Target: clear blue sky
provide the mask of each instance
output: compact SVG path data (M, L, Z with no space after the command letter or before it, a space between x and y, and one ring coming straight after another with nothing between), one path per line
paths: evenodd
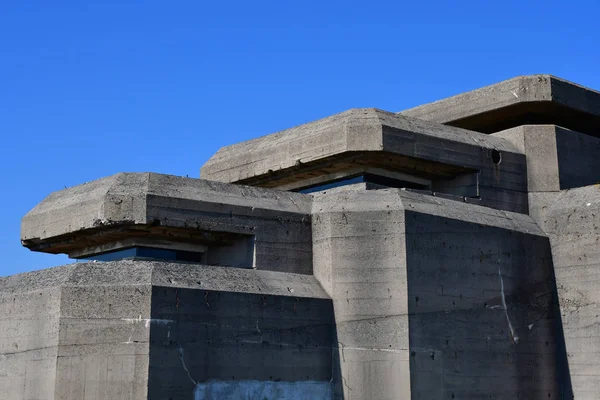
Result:
M596 89L600 88L600 4L596 1L377 1L169 1L5 1L0 2L0 134L2 138L0 216L0 276L67 263L66 257L32 253L20 246L20 218L51 192L122 171L152 171L198 178L200 166L221 146L267 134L355 107L373 107L397 111L523 74L550 73Z

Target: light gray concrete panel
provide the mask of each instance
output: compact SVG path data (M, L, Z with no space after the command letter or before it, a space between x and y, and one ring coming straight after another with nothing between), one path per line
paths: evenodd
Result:
M4 284L4 279L0 278L0 389L1 397L8 400L32 399L49 400L54 399L54 394L60 310L60 289L54 288L46 288L37 290L9 291L3 290Z
M522 102L543 101L552 101L551 84L551 75L532 75L530 76L521 76L488 86L456 95L451 97L415 107L401 112L405 116L441 123L448 123L493 110Z

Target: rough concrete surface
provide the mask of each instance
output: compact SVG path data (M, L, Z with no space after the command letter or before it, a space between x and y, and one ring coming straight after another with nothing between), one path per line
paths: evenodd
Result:
M551 192L594 184L600 182L600 138L577 132L553 125L525 125L496 133L492 135L502 137L515 145L527 156L528 190L532 192Z
M552 243L552 252L562 320L568 358L568 365L575 399L597 399L600 392L600 363L600 314L599 310L600 258L600 185L594 185L563 191L556 195L548 204L539 218L540 225L547 231Z
M343 192L315 197L313 208L314 273L333 299L340 357L340 378L336 396L347 399L438 398L536 398L558 397L563 390L555 361L562 338L556 330L555 296L549 240L533 221L526 216L398 190Z
M214 381L255 381L254 389L263 387L265 394L283 390L293 394L307 386L324 396L331 392L332 366L332 317L331 302L314 277L305 275L170 263L143 261L122 261L107 263L81 263L0 279L1 307L3 317L0 365L3 399L184 399L201 398ZM287 388L277 382L288 382Z
M51 194L22 219L22 244L30 250L98 260L0 278L0 398L12 400L285 399L291 400L494 399L600 399L600 320L598 286L600 282L600 93L548 75L521 77L397 114L374 109L354 109L321 120L219 150L201 169L203 180L148 173L122 173ZM110 257L121 257L121 261L99 262ZM304 189L312 190L311 195L291 192Z
M305 179L336 170L350 169L367 162L383 169L391 169L434 181L432 189L436 191L480 197L484 205L519 212L526 212L527 208L525 159L518 149L504 139L406 117L375 109L353 109L331 117L257 139L222 148L202 167L201 176L207 179L272 187L286 184L295 179ZM493 151L501 155L501 162L493 162Z
M512 79L406 110L399 113L406 116L459 127L487 133L492 133L522 125L535 124L553 124L597 136L600 122L600 92L576 84L551 75L531 75L516 77Z
M208 243L209 255L216 254L214 265L221 265L219 247L224 246L220 239L224 235L234 239L250 237L254 240L254 258L251 262L254 268L303 273L311 273L310 197L300 194L233 185L196 179L149 173L123 173L53 193L27 214L22 221L21 239L26 246L38 251L54 253L69 253L89 247L96 247L133 237L148 237L160 240L177 240L186 243Z
M459 157L451 152L432 152L431 140L435 138L440 141L508 152L516 151L509 143L475 132L449 127L376 109L352 109L339 114L256 139L224 147L208 160L201 169L201 178L225 182L236 182L277 171L284 170L348 152L388 152L425 159L430 157L440 162L452 163L452 156Z

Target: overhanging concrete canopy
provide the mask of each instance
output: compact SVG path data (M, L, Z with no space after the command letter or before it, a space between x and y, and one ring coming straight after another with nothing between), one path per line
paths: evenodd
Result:
M370 167L408 174L427 179L447 179L475 171L491 163L489 155L492 150L503 152L519 154L519 150L510 143L475 132L445 126L399 115L377 109L353 109L310 123L256 139L222 148L201 168L201 177L210 180L276 188L288 188L295 182L302 182L321 176L362 167Z
M24 246L34 251L68 254L72 257L95 254L135 245L162 247L167 244L194 246L206 245L215 258L213 265L232 265L237 263L256 268L310 274L312 257L310 224L311 200L309 196L288 192L275 192L262 189L152 173L121 173L109 177L53 193L28 213L22 220L21 239ZM248 253L244 260L224 260L223 256L238 255L243 251Z
M416 107L400 112L401 115L449 125L486 133L492 133L522 125L539 124L552 124L595 136L600 136L600 92L576 84L550 75L521 76L482 88Z

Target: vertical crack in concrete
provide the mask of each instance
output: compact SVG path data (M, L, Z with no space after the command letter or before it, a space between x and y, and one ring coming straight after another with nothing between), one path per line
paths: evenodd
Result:
M515 344L517 344L519 340L518 336L515 335L515 332L512 324L509 317L506 300L505 295L503 277L501 271L500 263L498 266L498 273L500 281L501 291L501 297L503 309L504 310L511 336L512 339Z
M179 358L181 362L183 368L186 373L187 373L188 377L190 380L196 387L198 384L192 377L186 365L184 358L184 350L182 346L180 344L179 346Z

